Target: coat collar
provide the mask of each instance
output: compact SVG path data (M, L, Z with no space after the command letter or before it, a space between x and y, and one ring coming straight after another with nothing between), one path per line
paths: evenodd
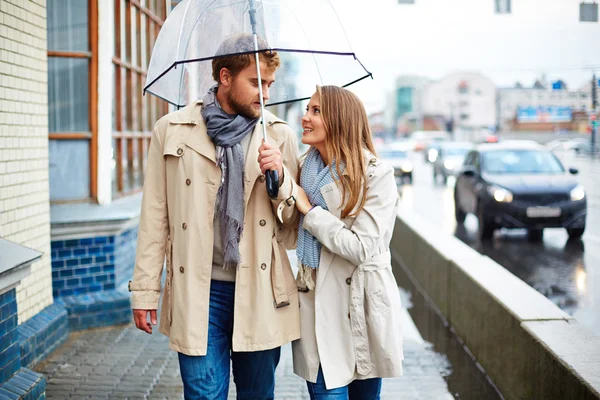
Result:
M169 115L169 123L172 125L187 125L191 127L187 134L181 138L180 142L201 155L216 163L216 151L215 146L207 133L207 129L201 114L203 102L200 100L181 109ZM244 171L245 182L244 199L247 203L255 181L261 174L257 159L258 157L258 150L262 143L263 133L260 121L255 127L253 131L245 162ZM284 134L274 128L277 123L286 123L265 109L266 130L270 143L279 148L285 140Z

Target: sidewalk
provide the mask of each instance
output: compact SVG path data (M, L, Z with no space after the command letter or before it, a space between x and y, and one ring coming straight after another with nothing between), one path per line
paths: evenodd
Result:
M69 340L36 369L47 376L47 399L182 399L182 386L176 353L168 349L168 338L157 332L149 335L136 329L133 325L73 333ZM453 399L439 370L442 356L428 349L409 319L405 324L407 335L405 343L404 377L384 380L381 399L397 400L422 399ZM292 400L309 399L304 381L293 374L291 348L289 344L283 347L281 360L277 370L275 399ZM229 399L235 399L235 388L232 380Z

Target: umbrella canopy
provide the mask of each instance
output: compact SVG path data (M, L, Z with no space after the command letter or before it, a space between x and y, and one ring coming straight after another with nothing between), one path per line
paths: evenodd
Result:
M306 99L312 95L316 85L328 85L346 86L370 76L370 72L362 65L352 50L336 13L329 0L183 0L171 13L161 29L153 50L144 90L176 106L180 107L201 98L215 82L212 76L212 60L217 57L245 53L276 51L280 54L281 65L276 75L277 79L270 92L270 99L266 106ZM227 39L244 34L254 34L252 21L258 38L258 47L254 49L238 49L228 54L218 54L218 50Z

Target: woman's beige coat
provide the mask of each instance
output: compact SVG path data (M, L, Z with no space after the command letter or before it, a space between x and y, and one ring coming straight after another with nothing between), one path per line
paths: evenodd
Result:
M327 389L345 386L354 380L378 377L396 377L402 375L402 336L400 323L401 305L398 287L392 272L389 247L399 202L393 168L377 160L372 154L365 152L368 164L366 184L367 188L366 200L363 210L355 217L341 218L341 191L336 183L325 185L321 190L329 210L317 206L307 214L304 220L304 226L322 245L320 264L316 274L316 289L300 293L301 327L301 338L293 343L294 373L311 382L316 382L319 364L322 368Z
M174 350L189 355L205 355L207 348L209 298L213 252L213 220L216 197L221 179L221 171L215 161L215 146L207 135L206 128L200 113L202 103L198 102L161 118L156 124L150 145L143 194L134 277L129 287L132 292L132 309L157 309L161 292L161 278L166 255L166 281L163 293L159 331L170 337L170 347ZM274 348L300 337L298 294L295 281L285 249L294 247L297 236L298 218L289 210L283 210L283 201L290 197L298 172L297 144L295 136L286 124L266 111L267 133L271 142L282 150L284 166L284 179L277 199L272 201L268 198L257 159L262 136L260 123L254 130L245 164L244 189L245 221L240 245L241 261L236 273L233 344L233 351L256 351ZM278 221L275 214L279 206L283 223Z

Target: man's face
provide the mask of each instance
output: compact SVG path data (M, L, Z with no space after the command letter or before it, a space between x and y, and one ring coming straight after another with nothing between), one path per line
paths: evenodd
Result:
M251 118L256 118L260 117L260 105L258 81L257 73L255 63L253 62L239 73L233 80L227 94L227 101L232 109L238 114ZM263 97L265 103L269 98L269 89L275 80L275 75L274 71L268 71L264 63L260 61Z

